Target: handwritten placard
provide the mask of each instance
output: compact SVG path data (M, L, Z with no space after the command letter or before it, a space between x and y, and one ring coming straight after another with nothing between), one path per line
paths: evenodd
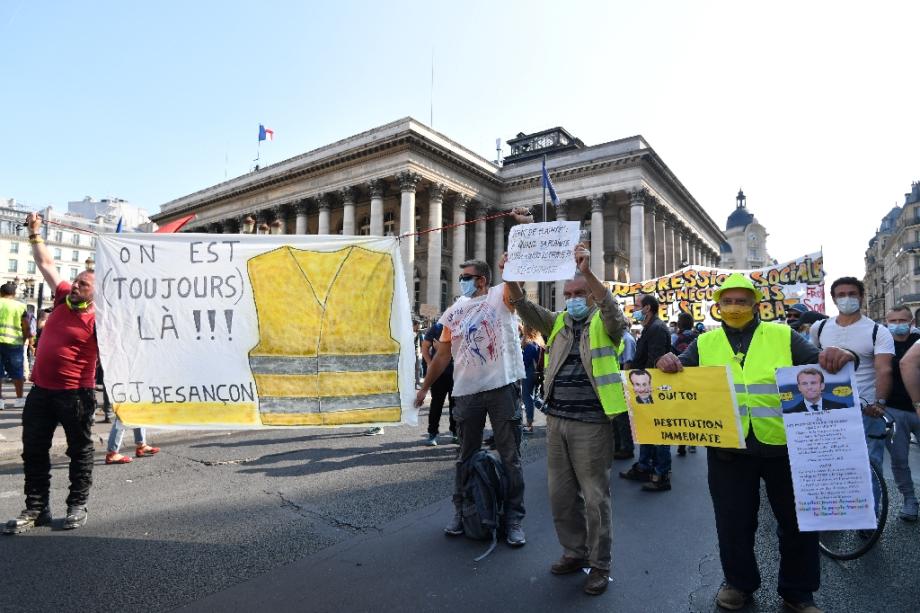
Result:
M832 375L814 365L778 369L776 377L781 396L799 529L804 531L870 529L875 527L876 519L869 461L852 364L848 364L844 370Z
M573 221L549 222L517 225L509 232L508 255L502 278L509 281L544 281L565 280L573 278L575 274L574 248L578 244L580 235L580 223Z

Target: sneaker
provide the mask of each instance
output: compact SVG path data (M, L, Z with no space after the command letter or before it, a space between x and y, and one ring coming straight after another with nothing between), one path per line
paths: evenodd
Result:
M823 613L823 610L817 607L814 601L797 602L793 602L783 599L783 602L786 608L797 613Z
M463 534L464 532L461 513L456 510L453 516L444 529L445 534L452 536L458 536Z
M372 427L363 433L364 436L375 436L384 434L384 428L380 427Z
M642 489L644 491L658 492L661 491L667 491L671 490L670 476L653 474L648 482L643 484Z
M85 506L68 506L67 513L62 528L66 530L70 530L78 528L86 524L88 512Z
M25 404L25 398L15 398L11 404L12 408L16 409L20 409L24 408Z
M744 607L751 599L751 594L742 591L734 587L727 583L723 583L718 592L716 598L716 603L720 608L730 610L738 610Z
M916 498L909 498L904 500L904 502L899 513L899 518L905 521L912 522L916 522L918 519L918 502Z
M580 570L590 565L587 560L573 558L563 555L560 559L551 566L551 573L557 575L569 574Z
M451 443L454 444L460 444L460 441L459 436L455 435L452 435L451 439Z
M592 595L600 595L606 590L609 583L609 571L597 568L591 568L585 581L583 589L585 593Z
M514 547L518 547L523 546L526 542L524 531L519 523L513 523L506 526L506 540L508 544Z
M50 525L52 520L52 516L48 507L41 509L25 509L14 519L9 520L5 525L3 533L9 535L18 534L29 530L35 527Z
M436 446L438 445L437 434L433 434L435 435L430 435L426 437L426 440L424 444L427 446Z
M651 480L651 472L640 468L636 462L628 471L618 473L620 477L629 480L643 482L647 482Z

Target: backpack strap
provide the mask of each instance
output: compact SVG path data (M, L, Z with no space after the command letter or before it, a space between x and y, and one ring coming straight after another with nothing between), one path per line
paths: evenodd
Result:
M873 352L874 354L874 349L876 341L879 325L878 323L875 323L872 334L872 338Z
M817 333L815 339L815 345L820 349L822 348L820 338L823 329L828 319L822 319L818 326Z

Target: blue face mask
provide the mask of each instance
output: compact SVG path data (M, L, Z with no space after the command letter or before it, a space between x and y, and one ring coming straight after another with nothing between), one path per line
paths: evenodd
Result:
M475 278L472 278L468 280L460 280L460 289L461 295L467 297L471 297L475 294L477 290L476 285Z
M635 320L640 323L644 321L645 315L643 311L639 310L638 311L634 311L632 315Z
M578 297L566 300L566 310L573 319L577 320L581 320L585 318L589 312L589 308L584 297Z
M904 336L910 334L910 324L906 323L902 323L900 324L888 324L887 326L892 335L897 336Z

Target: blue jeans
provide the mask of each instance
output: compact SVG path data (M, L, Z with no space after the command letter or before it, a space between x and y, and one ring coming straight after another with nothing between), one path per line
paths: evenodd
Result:
M522 379L522 393L527 425L532 424L534 418L535 408L535 398L536 374L531 374L530 376Z
M885 445L886 423L884 419L879 417L871 417L863 414L862 417L870 463L881 469L883 465L884 457ZM875 500L875 505L877 514L879 510L880 488L873 478L873 493Z
M117 453L120 449L123 439L125 431L125 427L119 418L116 417L109 436L107 447L107 452L112 453ZM134 428L134 440L137 445L142 445L145 441L145 433L143 428Z
M668 476L671 470L671 447L668 445L657 445L641 444L639 458L637 464L638 469L644 471L653 472L660 476Z

